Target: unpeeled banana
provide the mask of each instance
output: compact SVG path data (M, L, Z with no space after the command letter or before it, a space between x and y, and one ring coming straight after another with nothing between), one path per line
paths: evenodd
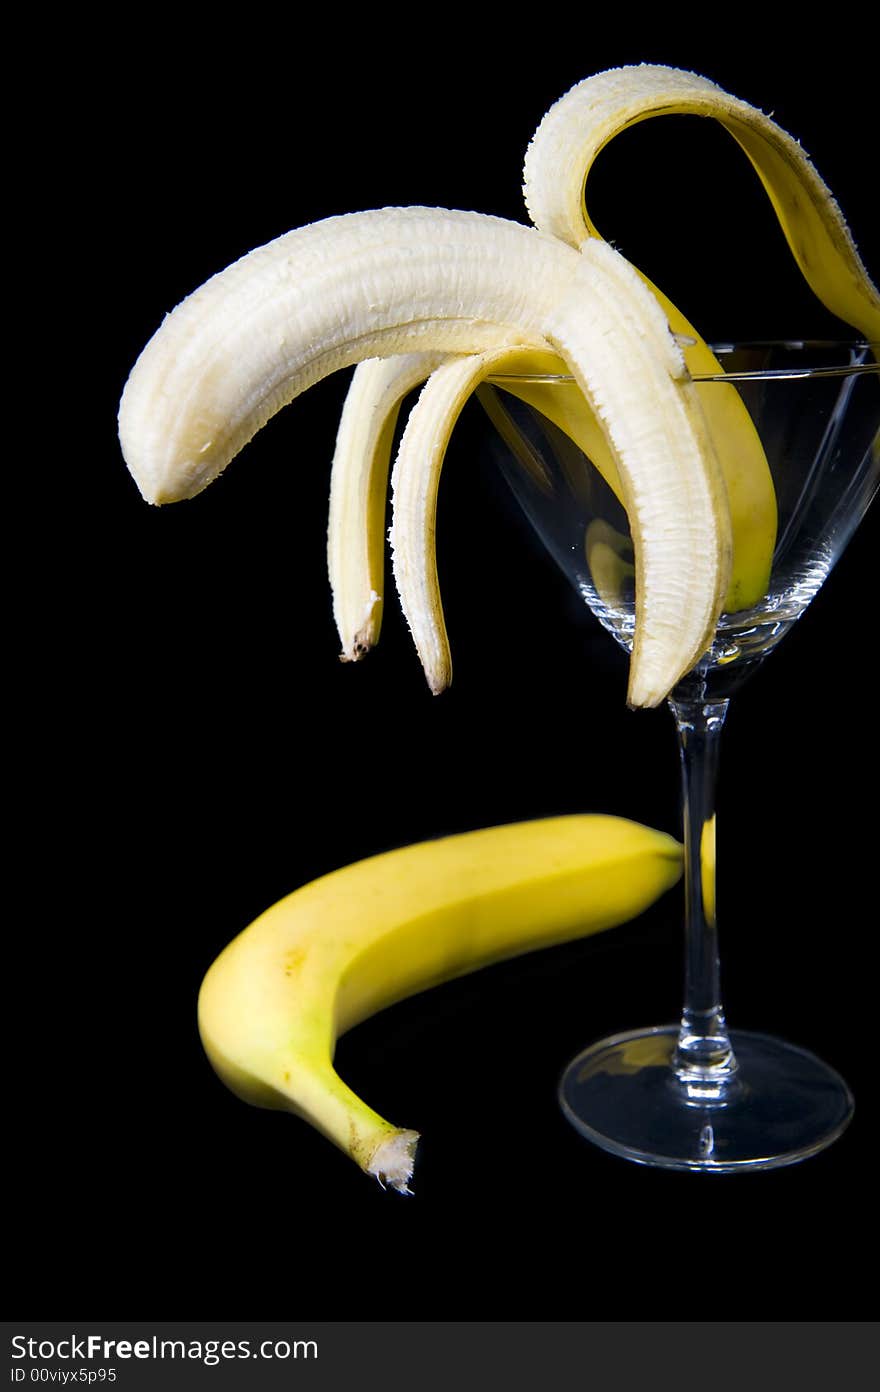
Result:
M400 1191L408 1193L418 1133L388 1123L347 1087L332 1066L335 1041L343 1032L385 1006L428 987L514 955L588 935L625 922L647 909L682 874L681 846L668 835L620 818L583 815L550 818L469 832L388 852L346 867L306 885L275 904L232 942L208 970L199 996L199 1027L204 1047L219 1076L242 1098L257 1105L291 1109L311 1122L374 1177Z

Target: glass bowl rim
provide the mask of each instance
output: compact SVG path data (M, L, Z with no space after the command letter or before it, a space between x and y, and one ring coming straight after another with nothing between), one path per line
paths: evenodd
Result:
M875 361L842 363L832 365L799 367L794 364L785 367L749 369L727 373L694 373L691 378L694 383L781 380L791 380L807 378L855 376L880 373L880 341L857 339L772 339L714 340L706 345L718 355L744 350L781 349L792 351L844 351L850 354L871 352ZM487 382L503 385L505 381L538 384L569 383L575 380L571 374L563 373L556 374L506 370L490 373ZM696 341L683 335L674 335L685 348Z

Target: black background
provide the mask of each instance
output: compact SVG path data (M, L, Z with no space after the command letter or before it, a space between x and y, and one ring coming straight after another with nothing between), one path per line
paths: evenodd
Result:
M523 149L546 108L580 77L623 62L657 61L698 70L766 110L800 138L840 200L870 268L878 269L868 34L746 31L747 13L710 32L699 20L591 22L549 10L524 22L436 8L366 23L335 14L283 25L260 10L184 43L174 18L152 14L143 31L53 34L51 59L28 60L51 125L35 146L21 218L45 293L31 359L38 388L11 542L20 549L10 595L22 713L8 737L25 770L14 803L23 892L11 926L9 1105L15 1313L32 1318L600 1319L863 1318L867 1309L861 1265L874 1186L872 1030L876 788L872 580L877 517L869 517L805 620L734 703L725 737L720 802L720 905L729 1019L792 1038L835 1063L857 1094L857 1119L829 1152L790 1171L724 1179L654 1173L604 1156L573 1133L555 1109L555 1077L572 1053L603 1033L674 1018L681 988L678 895L623 930L454 983L376 1017L340 1042L339 1072L382 1113L424 1134L414 1199L384 1193L298 1119L247 1108L221 1087L200 1052L194 1010L200 978L222 946L265 907L307 879L371 853L447 832L557 812L602 810L677 829L677 767L669 715L625 709L625 663L529 536L461 425L444 474L439 530L441 577L456 670L452 690L431 698L393 602L377 652L357 667L338 663L324 561L328 469L345 380L326 381L273 421L217 483L195 502L157 511L142 503L117 451L115 409L128 369L166 309L249 247L327 214L392 203L455 205L524 220L519 184ZM669 119L621 137L596 168L590 204L601 230L662 285L710 338L838 332L802 287L749 168L720 129Z

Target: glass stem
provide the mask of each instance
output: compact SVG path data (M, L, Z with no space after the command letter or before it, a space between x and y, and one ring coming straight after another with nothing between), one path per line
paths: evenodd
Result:
M730 1043L721 1000L715 881L716 816L715 805L720 739L729 700L708 702L700 697L680 696L669 701L677 729L681 764L684 850L685 854L685 991L680 1031L673 1062L675 1077L690 1101L700 1105L725 1103L735 1084L736 1062Z

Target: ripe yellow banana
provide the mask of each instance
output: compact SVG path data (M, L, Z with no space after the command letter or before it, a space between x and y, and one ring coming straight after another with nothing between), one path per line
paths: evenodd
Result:
M205 1050L218 1074L234 1092L255 1105L290 1109L306 1118L371 1174L402 1192L408 1192L418 1135L384 1120L345 1085L332 1066L335 1041L345 1030L396 1000L505 958L594 933L634 918L679 880L682 848L670 836L621 818L583 815L548 819L485 829L399 849L350 865L300 888L270 908L228 946L207 972L199 996L199 1027Z

